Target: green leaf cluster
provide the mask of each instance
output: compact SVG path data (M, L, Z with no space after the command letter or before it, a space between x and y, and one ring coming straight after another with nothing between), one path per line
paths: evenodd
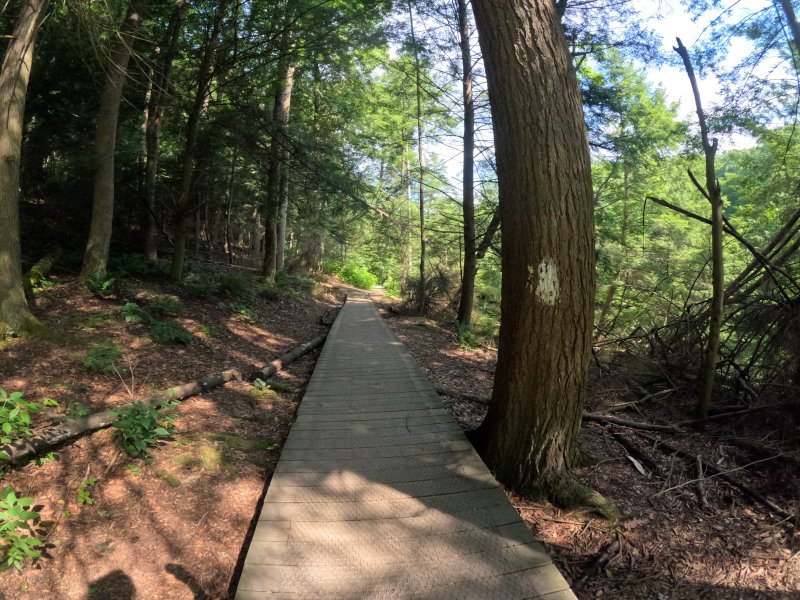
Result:
M35 498L19 498L11 487L6 487L0 493L0 560L5 568L12 567L21 570L26 559L36 560L41 557L41 552L38 548L42 546L43 542L35 536L35 524L39 521L40 513L30 508L35 504Z
M157 444L159 440L170 436L174 428L175 415L173 410L175 403L164 405L163 412L137 401L115 411L115 421L111 424L114 428L114 437L119 446L130 456L148 458L151 453L151 448Z

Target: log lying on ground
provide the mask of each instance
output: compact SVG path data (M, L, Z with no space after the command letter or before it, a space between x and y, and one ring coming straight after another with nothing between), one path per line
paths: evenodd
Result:
M249 374L248 380L252 381L258 379L264 380L270 377L298 358L323 345L327 337L327 332L306 343L296 347L270 363L264 367Z
M55 447L79 436L108 427L116 420L115 409L110 409L48 428L30 437L18 440L11 444L0 446L0 452L7 453L12 462L18 462L38 454L50 451ZM231 369L215 375L192 382L170 388L141 401L149 407L157 408L173 401L180 401L222 386L234 380L242 380L242 375L237 369ZM327 337L327 333L289 351L263 368L252 373L250 379L265 379L277 373L300 357L322 345ZM0 457L0 464L6 462Z
M634 429L649 431L654 431L670 433L684 433L684 431L675 426L667 425L662 425L640 422L623 419L601 414L589 413L583 413L582 418L584 421L604 423L622 426Z
M795 515L793 515L776 504L758 492L747 486L728 474L722 471L712 463L708 462L699 455L696 455L646 434L642 433L637 433L642 437L654 444L655 447L665 453L671 454L675 454L685 459L702 465L703 469L706 474L713 474L715 477L723 480L740 491L747 497L772 511L775 514L785 520L795 519Z
M29 301L33 298L33 291L45 278L49 273L61 255L62 251L59 247L56 247L37 262L30 269L23 277L24 289L25 294Z

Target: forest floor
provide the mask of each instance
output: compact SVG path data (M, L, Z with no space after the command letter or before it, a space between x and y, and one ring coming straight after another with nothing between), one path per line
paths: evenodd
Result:
M614 524L587 510L568 511L528 501L509 493L510 499L569 581L575 582L601 552L616 540L621 548L604 568L576 593L580 599L607 598L633 600L727 599L734 600L800 600L800 523L780 519L721 480L706 475L701 487L690 481L698 478L697 463L653 449L654 443L623 427L585 423L582 435L583 447L599 459L595 465L576 470L579 479L615 503L625 516ZM724 472L767 459L730 475L760 492L790 513L800 513L800 417L795 407L794 415L779 410L758 412L712 423L703 431L677 435L641 432L702 456ZM465 430L476 428L485 416L488 404L462 396L490 399L497 353L491 347L461 348L454 331L431 320L401 314L398 302L376 298L387 323L404 342L437 389L454 392L441 397ZM661 370L653 376L651 364L629 362L625 366L613 365L610 373L595 372L590 383L586 410L599 413L613 406L641 400L644 384L650 393L676 387L675 392L662 394L659 401L628 405L631 410L614 413L617 418L668 425L687 419L693 402L691 386L663 385ZM653 462L649 465L634 459L611 435L619 432ZM776 404L788 401L784 396L761 400Z
M294 416L300 396L315 363L316 353L300 358L273 379L274 386L259 389L240 381L178 403L174 434L153 450L151 460L129 459L114 443L112 430L100 431L63 446L56 453L0 475L0 488L11 486L21 496L34 497L42 518L38 532L47 545L44 558L21 572L11 568L0 574L0 599L170 599L227 598L243 545ZM35 312L45 324L64 337L59 343L20 339L0 350L0 389L24 392L26 400L54 399L59 405L35 415L34 427L141 399L158 390L234 368L263 367L279 354L324 332L320 317L341 301L341 290L326 282L311 283L301 294L289 288L259 294L236 285L236 277L226 280L235 293L189 294L158 279L125 278L123 291L109 299L96 296L71 279L52 278L49 287L38 296ZM158 322L188 334L184 344L156 344L157 331L124 316L141 314L139 308L159 317ZM117 370L107 369L113 355Z

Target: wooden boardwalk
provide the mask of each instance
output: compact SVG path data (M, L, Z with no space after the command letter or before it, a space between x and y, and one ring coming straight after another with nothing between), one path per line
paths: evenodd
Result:
M566 582L520 518L400 341L388 330L367 295L350 297L334 324L307 389L266 496L236 594L237 600L274 599L362 599L403 598L507 600L530 598L575 599Z

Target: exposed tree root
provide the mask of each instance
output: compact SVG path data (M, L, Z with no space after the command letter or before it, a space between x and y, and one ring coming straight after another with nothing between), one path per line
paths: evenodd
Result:
M566 471L540 482L532 492L531 496L537 499L546 500L564 509L575 509L585 507L592 508L605 518L611 521L617 521L620 517L619 509L595 490L581 483L571 474Z

